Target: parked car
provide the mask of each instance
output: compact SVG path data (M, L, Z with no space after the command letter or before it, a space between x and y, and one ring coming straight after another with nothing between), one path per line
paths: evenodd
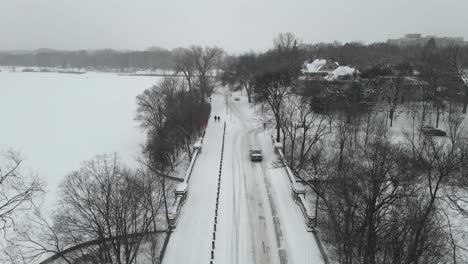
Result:
M422 129L423 134L425 134L427 136L446 136L447 134L446 132L440 129L435 128L431 126L424 126Z
M250 152L250 157L251 161L262 161L262 151L259 149L251 149Z
M236 101L240 101L240 98L239 97L235 97L234 100Z

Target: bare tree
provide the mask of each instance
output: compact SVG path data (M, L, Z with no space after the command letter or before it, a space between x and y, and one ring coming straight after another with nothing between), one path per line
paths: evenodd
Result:
M184 77L187 82L189 91L193 97L194 81L196 77L197 66L196 61L196 56L193 51L194 50L183 48L178 48L173 51L175 58L174 57L175 63L175 67L176 73L183 73Z
M135 236L131 234L144 234L154 230L158 227L156 216L160 206L160 187L158 181L141 171L133 171L123 166L116 155L104 155L85 162L81 168L67 176L65 180L61 185L61 193L60 216L58 220L60 227L60 232L71 241L80 242L95 240L100 241L95 256L99 261L108 263L129 264L134 263L144 236Z
M257 58L255 54L251 53L242 55L234 59L228 66L225 70L223 74L223 79L228 83L233 86L240 85L241 89L245 89L248 98L248 102L251 103L252 101L252 95L254 91L255 75L258 70Z
M456 111L456 107L451 103L449 107L448 118L448 119L446 123L446 127L447 135L451 143L451 152L455 151L455 148L459 145L461 138L465 131L461 125L463 121L463 117Z
M389 111L390 127L392 127L394 118L394 114L401 99L405 83L405 79L408 75L412 74L412 70L410 64L399 64L395 70L397 71L396 76L391 76L387 82L388 86L385 87L385 92L384 92L387 103L389 107Z
M0 234L5 235L6 230L15 226L15 219L19 213L29 210L34 203L35 196L43 192L40 180L36 177L30 176L32 177L25 176L21 171L22 159L18 153L13 151L8 151L3 155L4 160L0 160Z
M200 89L202 96L208 96L211 92L210 81L211 73L219 63L219 61L224 52L223 50L217 47L206 47L202 48L201 46L191 46L190 49L193 55L198 79L200 85Z
M411 172L420 180L424 187L420 194L423 198L420 203L420 214L416 219L416 224L412 233L412 239L408 249L408 263L418 263L424 252L428 238L426 232L427 228L433 225L433 217L436 212L444 183L454 176L454 173L462 166L468 162L460 153L448 151L447 146L443 143L438 143L431 137L423 137L419 142L410 141L412 151L411 166L412 164Z
M455 180L450 187L447 197L450 205L459 215L468 220L468 162L463 162L459 167L456 174ZM459 155L461 159L466 160L468 159L468 143L465 138L463 141L458 141L455 152Z
M51 213L52 217L46 217L41 212L40 208L36 207L33 213L28 215L28 222L23 224L17 231L15 237L8 241L10 258L11 263L37 263L44 261L45 257L54 256L63 261L70 264L72 263L75 256L86 254L82 251L75 252L72 256L65 253L66 246L72 244L77 241L70 241L67 236L60 232L59 215ZM55 224L53 218L55 217Z
M458 81L463 88L464 96L463 104L463 108L462 113L466 113L468 105L468 73L463 67L463 63L462 52L461 47L457 46L451 46L453 47L449 47L448 52L449 51L448 61L450 68L450 72L454 74L454 75L458 80Z
M274 47L280 51L288 51L292 49L294 47L299 45L300 41L297 36L290 32L285 32L287 33L279 33L275 39L274 37L273 44L274 42Z
M280 143L280 133L282 125L281 120L281 112L285 96L288 94L291 83L290 75L286 72L276 71L278 72L268 72L257 76L255 85L259 92L267 103L271 110L274 116L276 123L276 131L277 129L276 141Z
M439 126L440 117L446 105L445 105L447 97L451 94L454 88L452 83L449 69L449 65L446 60L444 52L440 49L431 45L427 45L424 50L422 58L421 77L424 90L424 98L431 101L436 111L436 122L435 127Z
M329 133L327 129L328 124L326 120L326 116L313 111L309 98L295 95L291 95L287 97L285 104L282 107L281 120L284 137L289 145L286 152L289 153L289 160L291 169L296 170L303 169L310 164L312 158L313 148L321 139Z

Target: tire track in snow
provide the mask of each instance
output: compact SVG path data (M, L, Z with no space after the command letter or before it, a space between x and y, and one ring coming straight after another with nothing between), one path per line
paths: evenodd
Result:
M284 244L283 230L280 219L278 213L278 209L275 200L273 193L272 195L273 190L268 178L267 172L267 168L264 161L260 164L261 168L261 173L256 173L256 164L251 164L252 170L255 174L250 176L261 174L262 177L260 179L263 183L267 197L269 207L270 207L276 241L276 245L278 250L278 255L280 264L284 264L288 263L288 257L286 247ZM230 104L230 108L235 114L241 122L243 127L247 128L252 127L252 123L250 122L247 123L246 120L249 120L249 117L243 114L238 108L236 104ZM257 134L261 131L262 127L254 128L247 131L243 136L243 141L248 140L248 143L242 145L247 146L253 142L258 142ZM259 202L260 209L263 213L263 217L262 221L265 222L265 215L263 205ZM263 240L262 245L265 249L265 243ZM262 201L260 197L254 200ZM258 193L258 188L256 188L255 193ZM259 185L256 182L255 185Z
M233 253L232 258L233 256L233 263L238 263L239 258L238 256L239 252L240 232L239 228L240 224L240 200L242 196L242 188L236 188L236 186L241 186L241 182L242 178L240 177L233 177L232 191L233 197L232 196L233 202L233 213L232 218L234 224L231 228L231 235L235 238L232 244L231 253ZM232 167L232 171L240 171L241 166L238 159L233 159ZM235 156L237 156L237 146L239 138L237 130L233 139Z
M238 108L236 104L230 104L231 111L235 114L242 124L243 129L240 130L241 142L236 149L236 157L241 160L242 164L248 164L251 166L243 166L239 171L247 184L246 186L249 214L248 216L253 237L253 246L255 263L287 263L287 251L281 248L282 236L282 232L277 210L266 182L266 167L264 163L258 164L251 163L247 156L247 151L251 143L258 141L256 134L261 128L255 128L252 122L252 118L243 114ZM272 255L272 247L278 248L278 253L276 256Z

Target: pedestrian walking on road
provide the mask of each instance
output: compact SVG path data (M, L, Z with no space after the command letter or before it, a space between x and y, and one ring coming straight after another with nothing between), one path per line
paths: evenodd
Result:
M216 123L217 121L217 116L215 114L214 119Z

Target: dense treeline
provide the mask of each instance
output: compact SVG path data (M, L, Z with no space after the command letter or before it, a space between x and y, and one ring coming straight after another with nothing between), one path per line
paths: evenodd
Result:
M316 226L326 243L333 260L343 264L363 263L367 264L386 263L398 264L437 263L457 263L464 258L463 231L452 225L467 219L468 203L467 173L468 169L468 138L462 124L465 118L468 99L467 73L463 71L466 60L466 48L455 47L438 48L430 42L424 47L402 49L384 44L366 46L356 43L342 45L302 45L292 33L281 34L275 39L273 49L259 54L245 54L227 59L222 80L234 89L245 89L253 102L262 104L266 110L265 122L273 125L276 130L276 140L282 143L284 152L290 167L316 195ZM307 81L299 78L302 63L309 58L324 58L359 67L361 76L338 81ZM440 138L426 131L429 124L446 130L447 137ZM393 128L397 111L404 121L405 127Z
M144 151L148 159L148 165L155 170L162 171L173 169L180 150L186 151L191 159L191 143L199 137L209 118L211 107L208 100L215 85L215 80L209 74L218 64L223 53L221 49L214 47L193 46L189 48L179 48L176 53L176 71L183 74L183 77L166 77L158 84L146 90L137 97L137 114L136 119L148 134L147 142Z
M138 113L136 118L147 132L148 136L145 152L151 160L151 164L158 170L163 171L174 168L175 164L178 160L178 155L180 150L186 151L190 160L191 154L191 143L200 136L203 128L207 121L210 113L210 104L204 99L200 99L191 95L185 82L181 79L176 77L173 78L167 77L159 84L152 87L137 97Z
M375 43L367 45L356 42L351 42L343 45L339 44L326 43L314 44L302 44L301 47L304 51L305 58L327 58L338 62L342 65L349 65L354 66L361 70L369 67L370 66L385 63L395 65L406 61L417 62L421 60L420 54L425 47L418 46L400 47L384 43ZM460 53L462 60L462 65L466 68L468 68L468 46L466 46L461 48Z
M318 223L327 242L335 246L337 257L340 263L451 263L460 258L457 254L452 255L453 246L449 241L453 233L447 229L444 214L448 208L444 201L444 188L456 179L466 177L463 172L468 167L465 158L468 153L464 143L457 142L460 151L450 151L453 145L443 143L431 137L409 138L407 143L394 143L388 134L382 119L376 115L348 118L344 115L335 122L338 129L337 137L328 149L323 146L315 148L313 162L308 170L315 179L312 184L320 197ZM357 137L352 134L358 130Z
M0 65L9 66L23 66L30 67L34 66L41 67L85 68L108 69L108 68L125 70L126 68L141 69L174 69L174 59L171 51L160 48L150 48L144 51L118 51L109 49L92 51L80 50L82 51L60 51L43 49L28 53L0 53Z

